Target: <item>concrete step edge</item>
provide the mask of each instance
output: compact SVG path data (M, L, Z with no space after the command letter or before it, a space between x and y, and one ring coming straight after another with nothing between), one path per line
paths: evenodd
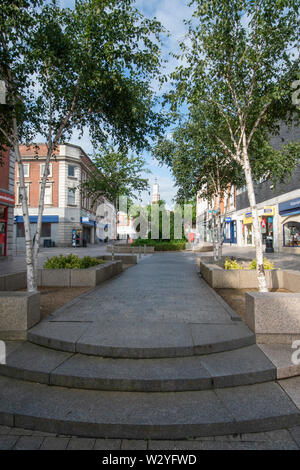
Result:
M121 392L120 393L72 390L27 383L0 377L0 424L68 435L105 438L152 439L184 439L190 437L210 436L241 433L270 431L300 424L300 412L280 387L275 383L238 387L224 391L212 392L203 391L197 392L182 392L166 394L144 394L136 393L130 398L131 393Z
M273 365L255 345L223 353L217 353L206 356L193 356L181 358L155 359L112 359L61 352L28 343L9 344L6 364L0 364L0 375L26 381L71 388L116 391L153 392L160 392L198 390L205 390L246 385L271 381L276 379L276 371Z

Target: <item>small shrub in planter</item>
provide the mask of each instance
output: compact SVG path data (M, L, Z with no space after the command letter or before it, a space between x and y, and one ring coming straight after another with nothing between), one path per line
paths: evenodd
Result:
M246 269L251 270L255 270L257 266L257 263L256 258L249 264L246 266L243 264L238 263L238 262L239 261L228 258L226 258L224 265L225 270L231 270L235 269L239 270ZM264 258L264 269L267 270L274 269L274 263L270 262L267 258Z
M44 269L85 269L105 263L105 261L94 258L87 256L80 258L77 255L71 254L67 256L60 254L59 256L55 256L51 258L48 258L44 265Z
M274 269L274 263L273 263L266 258L264 258L264 269L267 270ZM257 267L257 262L256 258L248 265L247 269L255 270Z
M237 260L233 260L228 258L226 258L224 266L225 270L242 269L243 269L243 265L238 263Z

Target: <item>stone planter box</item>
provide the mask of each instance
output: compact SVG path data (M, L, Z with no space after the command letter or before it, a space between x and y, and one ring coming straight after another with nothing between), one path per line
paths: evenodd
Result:
M115 245L114 248L114 253L124 253L132 254L137 253L138 255L140 247L136 246L120 245ZM154 246L146 246L146 253L154 253ZM112 251L112 247L110 246L111 245L107 246L107 251L110 252ZM144 252L144 248L142 245L141 249L142 255Z
M9 274L0 275L0 291L15 291L21 289L26 288L27 283L26 278L26 272L24 271L25 272L20 272Z
M300 340L300 271L292 270L275 270L266 270L266 276L268 288L273 289L285 289L291 291L290 293L272 292L265 293L253 292L246 293L246 322L250 329L256 334L257 343L282 343L291 344L293 340ZM226 270L221 267L223 261L219 262L219 265L207 263L197 260L202 276L212 288L229 288L238 289L257 288L258 284L255 270Z
M24 289L27 287L26 278L26 272L11 274L0 276L0 339L7 340L27 340L27 330L40 321L40 293L17 292L16 289ZM121 259L114 261L108 261L104 264L86 269L68 269L64 270L58 269L53 270L43 269L39 269L38 274L38 286L53 286L72 287L87 286L94 287L122 272L123 268Z
M226 270L220 266L221 262L219 264L212 264L198 261L201 275L211 287L215 289L228 288L240 289L251 288L258 288L258 283L255 270ZM266 270L266 275L267 283L269 288L283 288L283 270L273 269L275 270Z
M32 327L40 321L40 293L16 292L0 292L0 339L5 340L27 340L27 330Z
M192 248L194 252L209 252L213 251L213 245L209 243L204 242L193 246Z
M287 343L291 345L293 340L300 340L300 293L282 293L278 292L262 293L257 292L253 293L246 293L246 322L250 329L256 334L257 343Z
M123 268L122 261L118 260L114 261L107 261L105 264L96 266L86 269L39 269L39 280L38 282L39 286L47 287L54 286L70 287L89 286L94 287L122 272Z

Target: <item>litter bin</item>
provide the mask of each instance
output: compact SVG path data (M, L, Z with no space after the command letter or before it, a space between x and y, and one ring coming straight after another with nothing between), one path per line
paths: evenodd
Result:
M268 253L272 253L274 252L273 243L273 238L271 236L267 236L269 237L266 237L266 247L265 252Z

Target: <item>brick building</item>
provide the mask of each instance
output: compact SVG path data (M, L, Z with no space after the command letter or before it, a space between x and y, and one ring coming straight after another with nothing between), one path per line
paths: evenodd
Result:
M93 163L80 146L69 144L59 145L55 153L55 158L51 159L50 167L46 185L45 198L45 203L42 222L41 245L70 246L76 244L82 245L83 241L93 244L98 242L96 231L96 209L92 208L90 199L84 196L79 188L80 184L87 179L89 173L93 167ZM37 220L39 199L43 170L47 152L47 145L38 143L38 159L33 147L20 146L20 151L24 166L26 186L29 204L29 211L32 235L35 233ZM17 250L21 251L25 249L24 227L21 206L19 202L19 181L18 170L16 167L15 176L15 190L16 196L14 234Z
M0 165L0 259L7 256L11 256L13 253L13 222L14 200L14 157L12 152L8 149L2 151L1 156L2 165Z

